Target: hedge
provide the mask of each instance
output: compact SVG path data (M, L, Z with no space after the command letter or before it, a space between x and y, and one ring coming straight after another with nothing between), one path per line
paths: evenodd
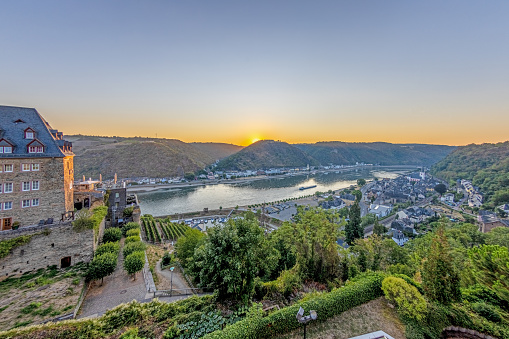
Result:
M362 278L350 283L343 287L334 290L328 293L322 294L313 299L298 303L275 312L266 317L260 318L248 318L226 327L222 330L205 335L203 339L234 339L238 338L249 339L272 337L279 334L283 334L298 328L303 325L297 321L296 317L299 307L303 307L307 315L310 310L316 310L318 315L318 320L323 321L331 317L339 314L347 310L377 298L383 295L381 288L382 282L385 277L384 273L370 273L362 276Z

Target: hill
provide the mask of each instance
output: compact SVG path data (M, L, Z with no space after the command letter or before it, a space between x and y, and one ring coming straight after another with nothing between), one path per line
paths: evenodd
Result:
M207 154L216 160L220 160L240 151L244 147L236 145L224 143L188 143L202 152Z
M453 181L460 179L472 180L474 186L478 186L485 196L485 200L488 204L487 207L494 207L504 203L509 203L509 141L495 144L488 143L477 145L475 144L459 147L442 160L432 167L432 174L446 180Z
M173 139L104 137L76 135L78 136L66 136L67 140L73 142L75 173L75 177L79 179L83 174L87 177L98 177L100 173L105 178L112 178L116 172L119 177L162 177L180 175L202 169L218 160L218 155L227 153L228 148L220 144L215 152L215 144L206 145L207 151L200 147Z
M284 142L269 140L261 140L244 148L240 151L222 160L218 164L218 169L244 170L251 169L271 168L282 167L303 167L309 165L318 165L317 161L312 158L298 148L294 146Z
M332 164L338 164L351 165L360 162L384 165L420 165L429 166L444 158L449 153L455 148L451 146L419 144L394 144L381 142L367 143L350 143L335 141L330 142L320 142L313 144L296 144L295 146L303 151L323 165Z

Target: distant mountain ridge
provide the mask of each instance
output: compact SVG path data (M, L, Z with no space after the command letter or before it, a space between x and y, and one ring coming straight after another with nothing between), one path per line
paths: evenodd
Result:
M419 144L393 144L381 142L369 143L350 143L334 141L330 142L320 142L313 144L290 144L268 140L261 140L222 160L218 164L218 169L239 170L279 167L302 167L308 165L350 165L360 162L384 165L417 165L430 166L443 158L453 150L453 146Z
M383 142L361 143L351 143L335 141L329 142L319 142L312 144L295 144L295 146L311 156L323 165L332 164L339 164L350 165L359 162L384 165L419 165L430 166L443 158L452 151L455 147L442 145L414 144L394 144Z
M77 135L70 135L65 137L66 140L73 142L75 178L83 176L97 178L101 173L105 179L113 177L116 172L119 178L128 177L168 177L182 175L200 170L220 159L236 152L243 147L233 145L218 143L197 144L187 143L174 139L108 137Z
M347 165L359 162L387 165L423 165L428 166L444 158L455 147L438 145L412 144L368 143L320 142L313 144L289 144L285 142L269 140L263 140L246 147L223 143L186 143L175 139L109 137L78 135L65 136L73 145L76 178L83 176L97 178L101 173L104 179L113 177L116 172L119 177L162 177L181 176L189 172L195 172L210 166L219 160L218 169L231 170L240 170L285 167L304 167L308 165Z
M287 167L303 167L308 164L313 165L318 165L317 161L301 150L297 147L289 144L285 142L269 140L261 140L244 148L238 152L220 161L217 166L218 169L242 170L266 168Z
M461 179L472 180L473 185L480 188L485 197L487 203L487 207L493 208L504 203L509 203L509 141L493 144L489 143L481 144L473 144L459 147L439 162L433 166L431 170L432 174L447 180L456 180Z

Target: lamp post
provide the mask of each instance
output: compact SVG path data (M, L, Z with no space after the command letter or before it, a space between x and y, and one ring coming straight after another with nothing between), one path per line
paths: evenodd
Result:
M170 281L170 298L172 295L172 283L173 271L175 267L173 266L174 267L170 267L171 276Z
M311 310L310 313L310 315L304 316L304 310L301 306L296 316L296 317L299 323L302 323L304 326L304 339L306 339L306 326L309 321L318 319L317 318L317 313L315 310Z

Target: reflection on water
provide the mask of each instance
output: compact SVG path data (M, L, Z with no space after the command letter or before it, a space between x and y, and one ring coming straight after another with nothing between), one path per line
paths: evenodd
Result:
M224 208L269 202L312 194L318 191L336 190L355 184L357 179L362 178L369 180L375 178L393 178L397 176L397 172L364 169L341 172L334 172L303 175L287 176L283 178L269 178L261 180L256 180L239 184L223 184L184 188L166 189L143 193L138 193L142 213L157 216L196 211L200 211L204 208L217 209L221 206ZM300 191L298 187L316 185L316 188Z

